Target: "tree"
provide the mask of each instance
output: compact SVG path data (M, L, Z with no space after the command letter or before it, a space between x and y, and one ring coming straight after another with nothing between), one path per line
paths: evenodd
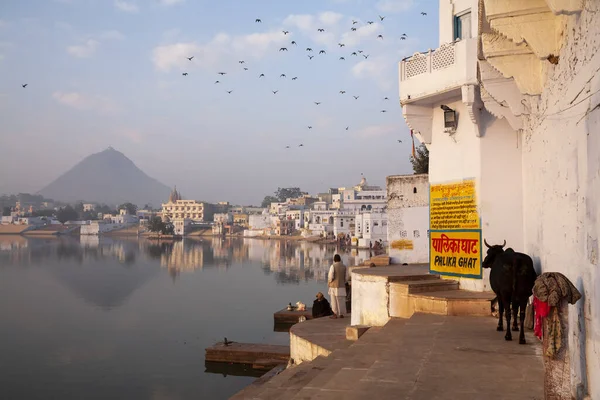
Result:
M11 207L7 206L4 206L2 212L2 216L10 216L11 214Z
M159 232L163 229L163 225L164 225L161 218L157 216L156 216L151 219L149 223L148 228L151 232Z
M279 202L279 200L277 197L271 196L265 196L265 197L261 204L261 207L266 208L270 207L270 204L274 202Z
M306 193L302 192L300 188L296 187L286 188L281 188L279 187L275 193L274 193L279 202L284 202L289 198L298 198L306 194Z
M67 205L59 210L57 213L57 218L60 222L64 224L66 222L71 220L75 220L78 218L78 214L75 210L74 208L69 205Z
M97 205L95 209L96 214L97 213L108 214L113 214L114 212L110 207L104 204L100 205Z
M54 215L55 213L55 211L51 209L45 209L41 210L35 210L32 214L32 216L37 217L50 217Z
M82 214L84 210L84 207L83 202L77 202L74 207L75 211L79 213L80 214Z
M421 143L416 149L415 153L415 157L410 156L410 161L412 165L415 174L427 174L429 169L429 152L425 145Z
M119 206L118 209L126 209L129 215L136 215L137 210L137 206L136 205L129 202L128 202Z
M174 225L171 223L163 223L163 228L160 232L164 235L173 235L174 233Z

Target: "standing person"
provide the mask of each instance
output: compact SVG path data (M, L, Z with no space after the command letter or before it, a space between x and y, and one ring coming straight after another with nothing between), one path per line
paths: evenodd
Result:
M328 275L328 280L329 294L331 298L331 306L334 314L329 318L343 318L346 313L346 292L345 285L348 280L347 270L346 266L342 263L340 255L336 254L334 257L334 262L330 267Z

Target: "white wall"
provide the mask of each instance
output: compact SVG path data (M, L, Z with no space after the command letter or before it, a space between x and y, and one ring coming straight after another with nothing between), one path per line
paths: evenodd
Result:
M524 132L523 161L524 214L525 226L524 238L526 251L543 272L557 271L566 275L582 293L583 297L575 306L569 306L569 341L573 390L587 382L590 399L600 398L600 133L600 109L588 112L600 103L600 2L588 1L580 17L572 17L565 31L566 38L561 51L559 63L549 75L539 103L542 108L535 114Z
M454 15L458 14L470 8L471 10L471 37L473 38L477 37L478 0L440 0L439 7L439 44L442 44L452 42L454 33L453 20Z
M393 264L399 264L406 263L410 264L417 263L429 263L429 239L428 235L429 223L429 207L412 207L410 208L404 208L388 209L388 216L389 220L388 227L389 255ZM398 249L399 240L408 240L412 242L413 249Z

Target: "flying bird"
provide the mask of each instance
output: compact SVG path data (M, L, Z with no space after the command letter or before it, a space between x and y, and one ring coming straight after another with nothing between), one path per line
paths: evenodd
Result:
M383 101L384 100L389 100L389 98L388 97L384 97Z
M363 51L362 50L358 50L358 53L363 53Z
M295 41L291 41L292 46L293 45L297 45L297 43Z
M322 103L320 102L313 102L317 105L320 105Z
M187 76L188 74L189 73L185 72L181 74L184 76Z
M227 72L218 72L218 74L224 76L226 73Z
M407 35L408 34L404 33L400 36L402 36L406 37Z
M398 140L399 143L402 143L402 140Z
M349 129L349 127L346 127L345 130L348 131Z
M230 94L234 91L232 90L226 92L229 94Z
M357 31L357 28L353 27L352 26L351 31Z
M356 101L360 96L353 96Z
M289 146L284 147L287 149L288 149L291 147Z
M315 56L312 56L308 55L309 59L313 60L311 59Z
M262 23L262 20L260 19L256 19L255 22L258 23Z
M216 82L215 80L215 84L219 84L221 82L217 80Z
M189 57L185 57L190 61L195 57L193 56Z
M367 21L368 24L372 24L375 22L371 21Z
M358 53L354 52L350 55L357 56L357 54Z
M249 69L247 67L243 67L245 68L243 69L247 71Z
M421 16L422 14L424 16L428 14L425 12L421 12Z
M239 62L238 60L239 64L245 64L245 61L244 60L240 60Z
M388 112L385 110L381 110L382 113Z
M278 50L280 51L288 51L288 49L284 47L283 47Z
M358 23L358 21L354 20L352 20L352 23L353 25Z
M286 35L290 32L288 31L284 30L282 31L284 35Z
M376 37L379 38L383 39L383 35L380 34Z
M303 144L300 144L299 147L303 147Z
M278 90L274 91L273 92L272 90L273 94L277 94L278 92Z
M338 43L339 47L342 48L340 47L345 47L345 44L341 43Z
M312 126L308 126L308 129L312 129L313 127Z
M347 93L345 92L347 91L342 90L338 93L343 94Z
M324 32L325 30L321 28L320 29L319 27L318 32Z
M297 77L293 77L292 80L296 80L299 78Z
M362 56L366 59L368 59L369 55L364 55Z
M259 76L259 78L264 77L265 76L262 72Z
M385 16L381 16L379 15L380 20L383 21L385 18Z
M406 40L406 37L405 36L401 36L400 39L402 40Z
M22 84L22 87L25 88L26 88L28 84Z
M280 77L286 77L286 75L285 74L281 74Z
M312 52L313 51L312 48L306 48L306 51Z
M321 50L320 49L319 54L326 54L326 51L325 50Z
M344 57L340 57L339 60L345 60L345 58Z

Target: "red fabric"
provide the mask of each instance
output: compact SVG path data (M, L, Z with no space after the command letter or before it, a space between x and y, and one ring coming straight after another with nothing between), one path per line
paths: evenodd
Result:
M540 300L534 296L533 303L535 317L534 332L537 337L541 339L542 337L542 326L543 318L547 317L549 313L550 307L547 303Z

